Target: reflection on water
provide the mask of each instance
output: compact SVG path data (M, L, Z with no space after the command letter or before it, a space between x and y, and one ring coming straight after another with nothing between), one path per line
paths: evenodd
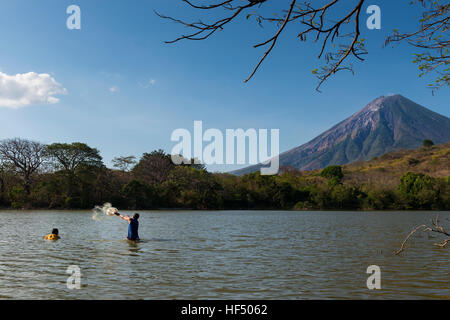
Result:
M139 233L144 240L136 242L126 240L127 224L113 217L100 221L92 221L90 212L25 211L21 212L0 212L0 299L330 299L395 298L400 299L429 298L450 299L449 248L438 248L431 245L441 239L435 234L418 234L401 256L394 256L393 252L412 228L429 220L437 213L429 212L301 212L251 211L198 212L189 211L163 212L141 212ZM382 290L368 290L366 268L371 265L381 266ZM78 265L81 269L81 290L69 290L66 286L68 275L66 271L69 265ZM48 242L41 238L53 228L58 228L62 239L56 242ZM441 221L450 218L450 212L441 212Z

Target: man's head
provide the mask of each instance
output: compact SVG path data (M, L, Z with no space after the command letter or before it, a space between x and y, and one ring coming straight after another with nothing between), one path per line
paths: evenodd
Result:
M136 213L132 216L133 219L138 220L139 219L139 215L140 214Z
M58 229L54 228L52 231L52 234L58 235L59 232Z

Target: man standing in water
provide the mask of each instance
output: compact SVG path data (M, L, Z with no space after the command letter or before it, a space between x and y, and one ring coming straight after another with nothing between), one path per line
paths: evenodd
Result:
M135 213L132 217L128 216L121 215L120 213L116 212L115 214L129 223L128 234L127 239L132 241L136 241L139 240L138 230L139 226L139 222L138 221L139 217L139 213Z

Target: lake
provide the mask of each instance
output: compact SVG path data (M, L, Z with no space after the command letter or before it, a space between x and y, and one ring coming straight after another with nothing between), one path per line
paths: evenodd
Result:
M127 223L116 217L108 217L101 221L94 221L90 211L0 211L0 299L368 299L450 299L450 270L449 266L450 248L438 248L432 244L443 239L440 235L423 233L416 235L405 252L397 257L393 253L414 226L429 222L437 212L302 212L280 211L140 211L140 235L143 241L138 243L123 240L127 234ZM381 290L368 290L366 283L369 275L365 272L371 264L381 268ZM81 271L81 289L67 289L67 267L77 265ZM54 242L41 239L54 228L59 228L61 240ZM440 212L441 224L449 225L450 212Z

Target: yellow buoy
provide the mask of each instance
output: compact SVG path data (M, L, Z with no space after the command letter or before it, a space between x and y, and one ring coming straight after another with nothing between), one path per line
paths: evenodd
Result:
M45 236L44 239L45 240L49 240L54 241L60 239L60 237L58 235L54 234L49 234Z

